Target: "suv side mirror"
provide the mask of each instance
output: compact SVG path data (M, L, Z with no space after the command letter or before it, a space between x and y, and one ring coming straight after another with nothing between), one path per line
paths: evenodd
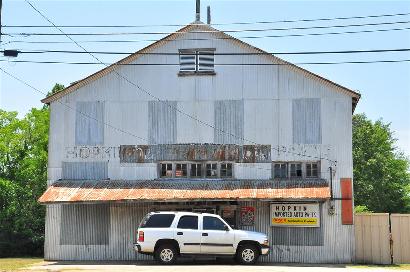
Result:
M228 226L226 225L224 225L224 229L225 231L229 231L230 230Z

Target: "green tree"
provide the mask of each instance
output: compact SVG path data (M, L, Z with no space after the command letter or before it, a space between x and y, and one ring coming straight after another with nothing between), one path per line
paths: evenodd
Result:
M49 111L46 107L42 109L32 109L24 118L19 119L16 112L8 112L0 110L0 153L0 204L2 210L0 216L0 256L25 255L41 255L44 238L44 229L45 207L39 204L37 200L45 190L47 181L47 156L49 121Z
M65 88L65 86L61 84L57 83L56 83L52 89L51 92L48 92L47 97L54 94L59 92Z
M47 106L40 109L33 109L22 118L18 118L17 112L8 112L0 109L0 209L0 256L33 255L41 255L43 250L45 214L45 207L39 204L37 200L46 189L47 179L47 163L49 120L49 110ZM52 93L65 87L60 84L55 84Z
M358 206L363 206L370 211L377 212L406 212L410 211L410 198L406 188L410 185L409 161L403 154L399 152L395 146L396 140L394 137L389 124L380 120L373 122L367 118L364 114L353 115L353 146L354 176L354 184L355 204Z

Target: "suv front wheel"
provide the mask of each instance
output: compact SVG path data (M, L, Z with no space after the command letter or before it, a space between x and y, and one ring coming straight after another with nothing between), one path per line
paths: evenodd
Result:
M236 258L239 263L247 265L256 263L257 260L259 256L259 252L257 248L253 245L249 244L244 244L246 245L241 245L238 249L236 256Z
M158 261L162 264L174 264L177 258L177 251L174 246L173 246L169 244L165 244L160 246L156 249L156 250L154 254L155 255L155 259Z

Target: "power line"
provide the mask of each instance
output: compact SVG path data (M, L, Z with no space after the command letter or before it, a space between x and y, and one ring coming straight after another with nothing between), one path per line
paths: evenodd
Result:
M410 21L397 21L395 22L386 22L376 23L356 24L342 25L320 26L299 27L283 28L254 29L232 30L223 30L223 32L228 33L256 32L279 31L302 30L318 29L341 28L372 26L388 25L405 24L410 23ZM181 31L167 32L121 32L99 33L67 33L67 35L72 36L105 36L128 35L166 35L180 33L202 34L205 33L219 33L222 31L216 30L193 30L195 31L179 32ZM61 33L4 33L1 35L14 36L65 36Z
M213 64L216 66L279 66L302 65L330 65L353 64L363 64L386 63L396 63L409 62L410 59L400 59L398 60L382 60L360 61L353 61L331 62L314 62L286 63L220 63ZM106 66L112 65L119 66L179 66L179 63L125 63L121 64L117 63L95 62L73 62L51 61L40 61L20 60L16 60L10 61L5 59L1 59L0 62L21 63L46 64L56 64L79 65L98 65L102 64Z
M68 104L64 103L59 100L57 100L58 103L75 112L80 114L85 117L102 124L115 130L125 134L129 135L138 139L146 141L148 144L148 140L142 137L136 135L125 130L119 128L115 126L84 113L72 107ZM23 80L19 78L8 72L0 67L0 71L1 71L16 80L30 88L41 94L47 97L47 93L43 92L37 88ZM267 168L254 165L252 165L242 164L241 167L250 167L256 169L272 171L272 168ZM312 157L310 156L305 154L297 153L295 153L301 156L303 156ZM329 172L324 172L320 171L319 173L324 174ZM281 146L282 148L286 148L285 146ZM157 155L158 155L160 151L157 151Z
M345 54L368 53L373 53L396 52L406 52L410 51L410 48L402 48L398 49L385 49L363 50L353 50L331 51L321 51L281 52L262 52L242 53L238 53L226 52L222 53L216 52L208 53L204 52L203 55L208 55L235 56L262 55L309 55L332 54ZM179 56L181 53L167 52L121 52L99 51L87 51L93 54L116 55L130 55L135 53L141 55L162 55ZM63 50L44 50L38 49L40 50L23 51L25 50L18 51L19 54L31 54L54 53L80 54L89 54L83 51Z
M235 138L255 144L257 144L256 142L252 141L225 131L216 127L189 114L183 111L172 105L167 101L162 100L137 84L127 78L114 69L112 71L127 82L135 87L139 90L156 100L165 103L170 109L174 109L177 112L197 122L198 123L231 136ZM79 47L86 52L89 52L84 47L79 44L72 38L68 35L65 34L63 30L59 28L46 16L33 5L29 0L25 0L30 6L46 20L62 33L69 39ZM297 155L297 154L302 155L306 157L315 158L315 156L311 156L293 152L291 151L285 151L278 148L271 148L280 152L284 152ZM89 53L92 57L105 66L108 67L107 65L103 63L100 59L91 53ZM316 159L327 160L332 163L336 164L336 161L331 160L327 158L316 157Z
M370 30L350 31L336 32L314 33L295 34L281 35L275 35L253 36L247 36L237 37L237 39L252 39L273 38L296 37L316 36L333 35L355 34L362 33L374 33L381 32L400 31L409 30L410 26L405 28L398 28L382 29ZM76 43L131 43L146 42L169 41L175 41L175 39L164 38L162 39L153 39L131 40L89 40L79 41ZM69 44L73 42L55 41L19 41L8 41L3 43L3 45L16 43L37 44ZM231 37L222 37L218 38L188 38L178 39L178 41L202 41L225 40L231 40ZM182 35L185 32L181 32Z
M141 140L147 141L148 143L147 139L144 138L131 133L116 127L108 123L102 121L98 119L84 113L74 108L69 105L64 103L59 100L56 101L69 109L74 111L77 113L79 113L84 116L95 121L100 122L105 125L109 127L122 133L124 133L132 136ZM25 81L17 77L0 67L0 70L4 73L37 92L47 97L47 93L43 92Z
M210 24L214 26L235 25L241 25L264 24L289 23L304 22L329 21L339 20L362 19L366 19L386 17L393 17L410 15L410 13L396 13L392 14L383 14L362 16L340 17L301 19L287 20L267 21L245 22L216 23ZM186 26L183 24L146 24L144 25L59 25L56 27L63 28L133 28L156 27L177 27ZM52 28L55 26L43 25L3 25L3 27L8 28Z

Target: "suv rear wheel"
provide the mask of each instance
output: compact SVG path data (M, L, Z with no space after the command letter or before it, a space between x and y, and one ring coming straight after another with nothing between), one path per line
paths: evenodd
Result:
M177 258L177 251L173 245L167 244L163 244L165 245L160 245L156 250L154 254L155 255L155 259L162 264L174 264Z
M259 257L259 252L257 248L254 245L250 244L244 244L246 245L241 245L238 249L236 256L236 258L239 263L247 265L256 263L256 262Z

